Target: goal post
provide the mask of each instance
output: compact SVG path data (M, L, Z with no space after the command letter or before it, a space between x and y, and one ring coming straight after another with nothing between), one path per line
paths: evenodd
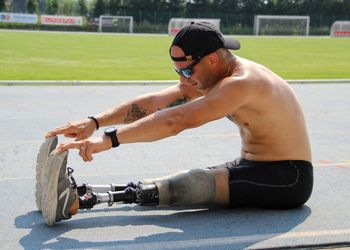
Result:
M103 15L99 17L98 31L101 32L108 32L127 33L133 33L133 16L109 16Z
M177 32L181 30L184 26L188 25L192 22L208 22L214 25L220 30L220 23L221 19L202 18L172 18L169 20L168 27L168 34L171 35L176 35Z
M310 16L293 16L271 15L256 15L254 18L254 27L253 29L254 35L285 35L304 36L308 36L310 27Z
M350 21L335 21L332 25L330 31L330 36L333 37L350 37Z

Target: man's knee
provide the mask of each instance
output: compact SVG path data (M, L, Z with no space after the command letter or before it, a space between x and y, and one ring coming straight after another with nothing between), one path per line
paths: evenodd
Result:
M162 178L158 178L153 180L148 180L145 182L153 182L157 186L159 193L159 206L184 206L199 205L210 204L214 203L216 195L216 188L215 177L211 170L197 169L192 170L179 172Z

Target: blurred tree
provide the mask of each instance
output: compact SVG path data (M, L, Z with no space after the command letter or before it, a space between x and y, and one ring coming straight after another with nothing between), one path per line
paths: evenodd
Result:
M83 16L87 16L88 12L88 10L87 5L85 0L78 0L79 11L79 15Z
M38 11L38 0L27 0L26 5L26 12L29 13L34 14L32 13L37 13Z
M95 4L94 5L93 12L93 16L97 18L102 15L106 14L106 6L104 0L96 0Z
M73 15L73 3L74 5L73 1L69 0L64 0L63 5L62 11L64 15L68 15L69 16Z
M259 14L259 11L263 8L264 0L238 0L238 3L237 3L240 13L245 14Z
M184 8L186 0L168 0L166 1L165 2L165 9L170 11L173 12L180 12L184 10Z
M274 11L280 15L298 15L298 2L295 0L278 0L274 1L275 8Z
M115 15L120 11L122 10L123 6L123 0L110 0L109 3L108 7L109 11L109 12L111 15Z
M192 12L195 13L197 12L202 13L206 13L211 12L211 1L209 0L192 0L191 2L190 0L186 6L187 7L186 11Z
M58 10L58 0L47 0L46 11L47 14L53 15L57 14Z
M5 0L0 0L0 11L4 11L5 9Z
M128 2L132 4L129 5L132 10L137 11L142 11L149 10L149 11L153 10L152 0L132 0Z
M238 0L213 0L212 6L211 9L212 12L226 13L230 13L235 14L233 13L238 13Z
M264 0L262 3L258 14L272 15L275 14L275 10L276 0Z

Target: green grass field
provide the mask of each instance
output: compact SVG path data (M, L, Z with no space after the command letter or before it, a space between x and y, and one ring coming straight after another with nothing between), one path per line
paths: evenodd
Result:
M169 57L168 52L172 37L168 36L134 35L113 35L61 33L27 32L12 32L0 31L0 80L168 80L177 79L177 75L172 68L172 63ZM268 67L286 79L337 79L350 78L350 39L333 39L324 37L316 38L282 38L260 37L239 37L242 46L241 50L237 51L237 55L253 60Z

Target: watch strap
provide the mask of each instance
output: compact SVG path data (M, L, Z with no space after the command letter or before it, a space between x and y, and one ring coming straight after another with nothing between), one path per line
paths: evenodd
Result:
M117 137L117 129L114 128L113 130L106 132L105 130L105 135L111 138L112 146L114 148L119 146L120 145L119 141Z

